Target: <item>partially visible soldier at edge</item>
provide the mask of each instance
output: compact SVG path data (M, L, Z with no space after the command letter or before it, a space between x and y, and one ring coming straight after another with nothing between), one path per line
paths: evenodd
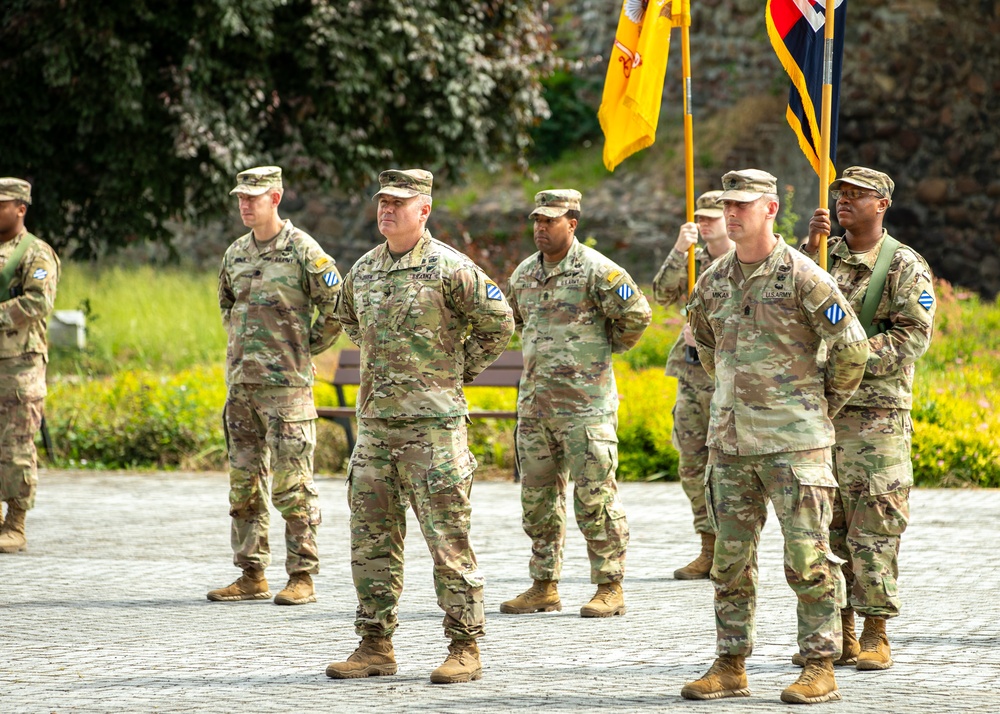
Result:
M511 311L498 285L464 254L434 239L425 227L432 208L433 175L426 170L386 170L379 175L380 189L376 194L378 229L387 240L363 256L348 273L337 314L350 338L361 350L361 380L357 398L358 438L348 469L348 493L351 517L351 569L358 600L355 628L362 641L346 661L330 663L325 674L339 680L397 673L392 638L398 625L398 603L402 592L407 503L411 504L434 563L434 585L446 635L451 641L445 662L430 674L431 683L446 684L481 679L482 669L477 639L484 634L483 577L470 541L472 479L477 464L467 445L468 407L463 388L500 356L514 331Z
M263 600L271 597L264 570L272 562L268 540L269 513L268 494L285 521L287 586L273 598L277 605L300 605L316 601L313 577L319 570L317 530L322 518L312 472L317 418L312 391L314 372L311 357L331 347L342 330L334 312L342 282L334 261L313 238L277 215L283 192L281 168L267 165L239 173L232 194L238 197L241 219L251 231L231 244L223 258L219 279L219 303L228 338L226 379L228 391L224 414L230 471L231 538L235 565L244 572L231 586L208 592L209 601Z
M673 415L672 443L679 453L678 475L693 512L694 528L701 540L701 551L693 561L673 573L675 579L707 579L712 565L715 541L715 533L708 518L705 502L704 480L708 457L707 437L711 398L714 391L714 382L699 363L690 327L686 322L667 359L666 374L677 379L677 392ZM684 223L679 230L676 242L653 281L653 296L657 303L666 307L679 303L686 304L688 295L687 253L689 248L697 245L699 233L704 242L704 246L697 246L695 254L699 275L703 273L713 261L733 249L734 245L728 237L722 209L718 202L721 191L709 191L698 197L694 213L695 223Z
M46 368L48 360L47 320L53 309L60 272L60 263L52 248L25 229L24 220L31 198L31 186L26 180L0 177L0 501L7 503L6 520L0 508L0 553L16 553L27 548L25 525L26 512L34 507L37 485L37 455L34 438L41 425L46 393Z
M605 256L577 241L575 234L580 215L581 193L568 189L538 192L533 213L535 242L540 250L519 265L510 278L509 296L517 329L521 330L524 367L519 389L516 445L521 484L522 524L532 542L529 573L534 582L528 590L501 605L501 613L516 614L562 610L557 584L561 576L566 530L566 493L569 479L574 482L573 499L577 524L586 539L592 582L597 585L595 596L579 610L582 617L607 617L626 613L622 582L630 531L616 482L618 397L611 354L625 352L636 344L652 319L649 304L629 275Z
M909 520L909 493L913 480L910 452L913 426L911 416L914 363L929 348L936 305L931 272L923 258L910 247L900 244L883 229L883 218L892 201L894 182L885 173L857 166L846 169L830 187L843 237L831 239L828 246L829 271L857 314L861 315L874 274L881 272L884 283L870 325L862 325L869 335L869 356L862 384L833 421L836 432L832 463L839 487L830 534L833 551L848 562L843 568L848 588L849 606L841 612L844 634L842 655L835 665L856 665L858 670L883 670L893 665L885 622L899 614L901 603L897 586L899 543ZM817 208L810 222L809 240L802 250L812 257L818 256L820 236L831 234L830 210ZM855 633L854 612L865 617L860 642ZM804 664L799 654L792 658L796 664Z
M811 704L841 699L832 668L841 651L840 607L844 605L845 587L839 559L830 552L829 529L837 483L833 475L830 448L834 442L833 418L860 385L868 355L868 342L855 314L829 275L772 231L779 206L775 176L753 169L726 173L721 196L728 234L737 246L700 276L689 304L689 320L703 367L715 378L708 443L710 451L706 477L706 503L717 534L711 577L714 585L718 657L703 678L686 685L680 693L689 700L750 696L744 662L753 650L758 543L770 500L782 525L785 578L797 596L798 644L807 665L798 679L781 693L782 702ZM824 344L829 351L824 364L819 359Z

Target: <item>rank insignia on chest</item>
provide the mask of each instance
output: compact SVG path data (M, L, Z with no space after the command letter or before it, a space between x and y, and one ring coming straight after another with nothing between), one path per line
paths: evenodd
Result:
M503 297L502 292L496 284L492 282L486 282L486 294L488 299L497 301L502 300Z
M834 325L838 324L840 320L844 318L846 312L837 304L835 303L826 309L824 313L830 323Z
M336 271L332 270L323 275L323 281L328 287L332 287L336 285L340 282L339 276L337 275Z
M618 295L623 301L627 301L635 292L631 286L624 282L616 291Z
M918 299L918 303L928 311L930 310L934 303L934 298L928 291L924 290L921 294Z
M35 280L42 280L47 277L48 274L46 270L42 268L37 268L34 272L32 276Z

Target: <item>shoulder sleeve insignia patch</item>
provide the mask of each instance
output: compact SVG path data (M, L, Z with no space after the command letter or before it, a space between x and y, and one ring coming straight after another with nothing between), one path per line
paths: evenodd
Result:
M834 303L824 311L824 314L832 325L838 324L845 316L845 312L838 304Z
M930 310L934 303L934 298L928 291L924 290L921 294L918 299L918 303L928 311Z
M324 282L328 287L332 287L338 284L340 280L336 270L330 270L322 276Z
M486 281L486 294L488 299L493 300L501 301L503 297L501 289L494 283L490 281Z
M42 280L46 278L48 274L46 270L42 268L37 268L34 272L32 276L35 280Z
M634 293L633 289L627 282L623 282L616 291L618 295L623 301L627 301Z

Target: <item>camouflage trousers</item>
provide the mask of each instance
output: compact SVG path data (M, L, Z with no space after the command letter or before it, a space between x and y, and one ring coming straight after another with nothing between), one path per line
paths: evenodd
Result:
M485 616L483 601L484 582L469 537L471 522L470 494L476 461L468 449L465 417L416 419L359 419L358 439L350 461L348 477L351 530L351 561L353 578L359 601L355 623L356 632L361 636L392 636L397 627L398 604L403 588L404 545L407 505L412 507L434 563L433 575L438 604L445 614L443 624L447 637L460 640L476 639L484 634Z
M318 494L313 478L313 458L316 440L315 422L316 414L311 388L232 384L229 389L224 415L230 470L230 491L231 539L235 564L241 568L266 568L271 561L268 533L270 519L268 497L285 520L286 572L291 573L318 573L317 527L321 522Z
M522 524L525 532L532 540L532 553L529 563L530 577L536 580L560 580L566 531L566 494L569 477L574 481L573 499L577 524L586 540L593 584L622 581L629 536L628 522L619 495L615 474L618 462L616 426L616 414L595 417L519 418L516 437L518 466L521 479Z
M768 500L773 504L784 538L784 576L798 598L797 615L799 653L811 658L840 656L842 632L839 611L845 600L845 586L839 558L830 553L829 536L836 486L831 468L829 448L754 456L731 456L711 449L706 474L706 498L717 535L711 577L714 583L718 654L749 655L753 650L758 572L757 552L761 530L766 520Z
M705 471L708 460L708 448L706 444L710 413L710 405L714 389L714 383L701 384L689 382L684 379L678 379L677 395L673 413L672 443L679 453L678 475L683 489L690 502L694 520L694 530L699 533L712 533L712 527L708 518L705 496Z
M29 510L34 507L37 484L37 455L34 438L40 427L43 415L44 399L32 399L24 402L16 396L0 397L0 501L6 502L22 510Z
M848 562L844 569L848 586L850 606L862 615L890 618L899 614L901 604L897 586L900 538L909 521L909 493L913 480L910 452L912 424L908 410L845 407L834 420L837 442L833 449L834 470L839 486L839 496L835 503L830 538L833 551Z

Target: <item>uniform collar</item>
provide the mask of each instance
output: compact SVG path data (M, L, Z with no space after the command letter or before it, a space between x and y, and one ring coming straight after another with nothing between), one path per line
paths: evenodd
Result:
M294 228L290 219L285 219L282 228L276 237L264 244L259 243L254 237L253 231L251 234L251 242L258 255L266 255L275 252L283 251L289 245L291 233Z
M774 234L777 240L775 247L762 264L753 275L767 275L776 271L779 264L783 263L787 252L789 248L782 236L778 234ZM720 269L731 280L739 284L745 281L736 251L734 250L719 259Z
M887 231L883 228L882 235L874 246L868 251L862 254L855 254L851 252L845 237L841 237L840 241L834 248L830 255L838 257L844 263L850 265L864 265L869 271L873 271L874 267L887 235Z
M574 271L578 268L581 262L583 251L582 245L574 236L573 241L567 254L556 266L551 272L546 273L544 265L544 255L539 251L536 255L536 263L533 270L533 277L540 281Z
M429 231L425 229L414 248L396 262L389 251L387 241L383 242L376 250L376 256L373 270L379 272L410 269L424 263L432 237Z

